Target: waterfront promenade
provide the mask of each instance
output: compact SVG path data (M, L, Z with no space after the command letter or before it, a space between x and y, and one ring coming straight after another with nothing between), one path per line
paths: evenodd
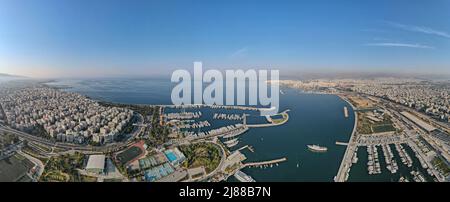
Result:
M349 140L347 147L342 160L337 174L334 179L335 182L345 182L348 177L348 172L350 168L351 167L353 154L355 153L357 146L356 135L357 131L358 117L356 110L356 107L353 106L352 103L342 96L338 96L342 99L348 103L352 108L354 112L355 121L352 133Z

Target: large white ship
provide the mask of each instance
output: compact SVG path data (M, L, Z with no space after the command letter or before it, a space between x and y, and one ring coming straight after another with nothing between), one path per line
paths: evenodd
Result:
M241 182L256 182L252 177L239 170L234 174L234 177Z

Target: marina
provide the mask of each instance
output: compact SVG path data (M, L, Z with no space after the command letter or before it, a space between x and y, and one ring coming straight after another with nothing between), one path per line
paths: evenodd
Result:
M348 181L394 181L403 182L422 181L422 178L426 181L434 181L434 175L430 174L428 169L423 168L418 158L414 154L412 147L405 143L396 145L397 144L386 145L386 154L379 156L380 172L376 172L374 156L374 151L370 152L369 150L373 150L378 147L382 149L383 145L375 146L369 146L365 149L361 149L356 152L359 157L357 163L354 163L350 170ZM388 148L391 148L392 156L390 164L386 160L385 158L390 158ZM369 171L369 162L372 161L372 172ZM396 167L393 166L392 160L399 162ZM367 170L364 174L360 169L364 166ZM396 172L392 173L393 169L397 167ZM388 167L388 165L392 166L391 171ZM419 178L418 171L422 177Z
M401 159L402 163L408 167L412 167L412 160L408 153L405 150L401 144L395 144L395 147L397 151L398 152Z
M411 175L413 176L413 180L416 182L426 182L426 180L424 176L418 171L411 171Z
M199 111L197 112L186 112L174 113L170 113L163 115L168 119L196 119L201 117L202 115L203 114Z
M187 121L182 124L177 126L178 128L183 129L198 129L206 127L210 127L211 125L207 120L198 122L194 122L194 120L185 120Z
M368 173L369 175L376 174L380 174L381 172L381 168L380 164L379 159L377 148L376 146L368 146L367 148L368 158L367 167Z
M240 135L246 132L249 128L244 125L240 124L234 124L236 125L231 125L222 127L217 129L214 129L203 132L192 132L194 131L184 132L184 133L186 137L187 138L191 140L196 139L204 138L208 138L216 136L221 136L224 138L232 138Z
M399 178L399 182L408 182L410 181L406 178L402 176Z
M263 169L255 167L246 167L241 170L257 181L332 181L341 162L346 147L335 144L335 140L348 140L354 125L354 118L352 109L345 101L334 95L304 93L298 90L288 88L282 89L284 93L280 98L280 109L290 108L289 121L282 125L274 127L255 127L250 129L242 125L238 127L239 121L221 120L212 119L213 113L233 114L258 114L260 108L256 107L238 106L190 105L171 105L170 98L171 83L164 80L145 80L138 84L133 80L126 80L126 85L118 84L122 87L118 89L112 81L109 87L114 90L105 92L88 82L80 83L73 82L69 91L79 92L95 99L123 103L143 103L165 107L165 114L172 113L179 113L183 110L193 112L201 111L201 117L197 118L208 120L211 125L216 127L205 127L200 129L189 129L180 133L190 141L212 137L231 139L239 137L239 143L232 149L251 145L253 152L248 149L241 150L250 162L264 161L268 159L275 159L281 156L291 159L269 169ZM299 149L299 145L304 145L308 142L326 146L330 152L317 155L304 148ZM251 115L247 117L247 125L256 125L265 124L267 120L263 117L257 117ZM336 116L332 114L342 114L343 106L347 106L349 111L349 117ZM130 90L138 85L143 87L138 91ZM219 125L216 121L224 122ZM85 91L89 88L94 90Z
M232 120L234 121L239 120L243 120L245 116L245 114L240 115L238 114L228 114L220 113L216 113L213 115L213 119L220 120Z
M392 173L397 173L398 169L398 167L397 163L394 159L392 151L390 146L388 145L381 145L384 156L385 161L386 165L386 168Z

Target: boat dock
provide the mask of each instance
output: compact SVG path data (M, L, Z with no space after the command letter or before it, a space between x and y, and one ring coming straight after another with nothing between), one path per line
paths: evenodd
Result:
M280 163L288 160L286 159L288 158L284 157L282 158L271 160L259 162L252 162L243 164L242 168L243 167L251 167L266 166L275 164Z
M229 148L236 146L239 142L237 138L235 139L224 142L225 145Z
M247 114L241 114L243 115L238 114L234 114L218 113L214 113L213 118L215 120L234 120L232 121L239 120L243 120L246 115Z
M184 119L196 119L201 117L202 115L203 114L199 111L195 112L188 112L172 113L164 114L164 118L165 117L168 119L179 119L177 120Z
M336 145L347 146L348 144L348 143L336 141Z
M250 145L246 145L242 147L237 150L240 151L246 149L247 149L253 153L254 151L253 147L251 147Z
M348 113L348 108L346 107L344 107L344 114L345 118L348 118L349 114Z
M283 115L285 117L283 121L275 123L275 121L274 123L270 117L271 116L266 116L266 118L269 123L257 124L246 124L247 127L251 128L268 127L277 126L285 124L289 119L289 114L287 113L291 110L288 109L280 113L279 114L279 115ZM245 122L245 117L244 120Z
M353 129L350 137L348 145L345 152L336 176L334 177L334 181L337 182L346 182L349 176L350 168L352 164L353 157L357 150L357 144L356 140L358 139L356 136L356 130L358 122L358 114L354 111L356 109L351 103L348 99L343 96L339 96L345 101L354 109L353 111L355 119L354 118L355 121Z

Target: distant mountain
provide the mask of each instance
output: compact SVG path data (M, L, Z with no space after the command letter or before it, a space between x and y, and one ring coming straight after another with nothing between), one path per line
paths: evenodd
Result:
M27 77L15 75L8 74L2 73L0 73L0 83L3 82L4 82L20 79L26 79Z
M310 72L292 71L288 71L283 74L280 73L280 79L299 79L303 80L316 79L367 79L390 78L396 78L400 79L405 78L411 78L425 80L448 80L450 77L449 73L435 74L427 74L413 73L405 72L407 73L391 72L369 72L347 71L332 71Z
M24 76L15 75L3 73L0 73L0 77L11 77L24 78Z

